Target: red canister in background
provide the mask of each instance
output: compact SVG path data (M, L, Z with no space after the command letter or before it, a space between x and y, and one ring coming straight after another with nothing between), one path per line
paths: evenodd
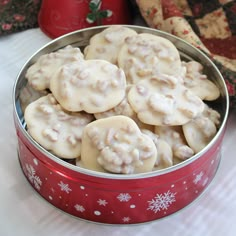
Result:
M53 0L43 0L42 3L38 18L38 22L40 27L42 31L48 35L49 37L54 38L79 29L95 26L99 24L105 25L112 24L130 24L130 12L129 5L127 0L118 0L114 1L108 0L59 0L61 1Z

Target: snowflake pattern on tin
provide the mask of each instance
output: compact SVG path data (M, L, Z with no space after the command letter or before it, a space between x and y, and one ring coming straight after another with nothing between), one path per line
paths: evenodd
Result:
M156 213L162 210L167 210L172 203L176 201L175 197L176 193L174 193L169 190L168 191L162 194L156 194L156 196L150 201L148 201L149 207L148 206L147 210L151 210L155 213Z
M108 203L106 200L100 199L96 202L101 206L106 206Z
M26 166L27 176L30 181L35 187L38 190L40 190L42 183L41 178L40 180L39 176L36 175L36 172L33 166L28 164L26 164Z
M85 210L85 208L81 205L77 204L74 206L76 210L80 212L84 212Z
M70 189L68 184L66 184L61 181L60 180L60 184L59 182L58 185L59 187L60 185L61 191L65 191L68 195L71 190L72 192L72 189Z
M131 220L130 217L123 217L122 221L125 223L127 223Z
M193 181L194 184L198 184L198 182L200 182L204 174L202 170L200 173L196 175Z
M131 198L131 196L127 193L120 193L117 197L117 199L121 202L128 202Z

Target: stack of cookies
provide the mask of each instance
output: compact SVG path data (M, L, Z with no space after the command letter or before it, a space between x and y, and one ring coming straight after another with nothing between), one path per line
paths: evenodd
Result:
M21 100L28 132L36 142L56 156L65 160L76 159L76 164L81 167L95 171L119 174L137 174L167 168L185 160L191 157L200 151L210 142L217 132L220 122L220 114L209 106L209 102L216 100L220 95L219 89L204 73L204 67L197 61L182 61L179 53L173 43L162 37L146 33L139 33L127 27L116 25L109 27L92 37L83 52L78 48L69 46L42 56L32 65L27 69L26 76L28 83L21 95Z

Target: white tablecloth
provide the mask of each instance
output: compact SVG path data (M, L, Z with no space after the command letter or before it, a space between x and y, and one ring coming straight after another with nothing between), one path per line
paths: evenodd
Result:
M83 235L110 235L114 236L123 235L129 236L146 235L197 236L221 236L236 235L236 127L236 110L232 110L230 114L222 152L222 160L217 174L207 191L195 202L178 213L163 219L149 223L139 225L125 226L114 226L104 225L87 222L73 217L55 208L38 195L27 182L20 168L17 155L17 143L13 121L12 90L18 72L28 58L38 49L51 40L38 29L32 29L23 32L3 37L0 37L0 105L1 109L0 122L0 210L0 236L34 236Z

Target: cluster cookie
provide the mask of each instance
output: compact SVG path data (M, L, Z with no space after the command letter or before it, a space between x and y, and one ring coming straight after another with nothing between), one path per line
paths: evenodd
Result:
M83 113L72 113L65 110L60 105L52 94L47 94L49 95L44 96L29 104L26 108L24 116L29 134L40 144L45 148L61 158L65 158L69 159L74 158L77 156L80 156L81 152L82 133L85 126L93 120L93 116L91 114Z
M164 38L146 33L139 33L127 27L117 25L109 27L92 37L83 51L70 45L57 51L43 55L32 65L28 69L25 75L28 82L21 96L21 100L28 132L40 145L61 159L75 159L78 166L95 171L122 174L135 174L168 168L191 157L203 149L214 137L220 124L220 114L208 105L220 96L220 92L217 86L208 77L200 63L195 61L182 61L179 53L173 43Z
M124 70L127 77L127 83L133 84L138 82L143 79L152 78L160 74L173 75L178 76L182 74L182 70L180 56L178 51L174 45L168 40L164 38L150 34L146 33L142 33L137 35L128 37L126 38L118 56L118 65Z
M50 88L53 94L62 106L67 110L76 112L83 111L90 113L104 112L114 107L119 104L125 95L126 81L124 72L115 65L103 60L83 60L64 65L57 71L51 79Z
M52 77L59 67L68 63L70 63L76 61L80 61L82 60L84 56L81 52L79 48L73 48L72 46L68 45L68 46L55 52L53 52L40 56L40 58L31 66L29 68L26 73L25 77L26 77L30 85L36 90L44 90L50 88L50 81Z
M147 172L152 171L154 165L156 161L157 151L154 143L150 137L141 132L136 123L131 119L125 116L113 116L108 118L96 120L85 127L83 134L82 143L83 147L81 155L81 160L85 168L86 168L98 171L103 171L105 170L114 173L119 173L126 174Z

